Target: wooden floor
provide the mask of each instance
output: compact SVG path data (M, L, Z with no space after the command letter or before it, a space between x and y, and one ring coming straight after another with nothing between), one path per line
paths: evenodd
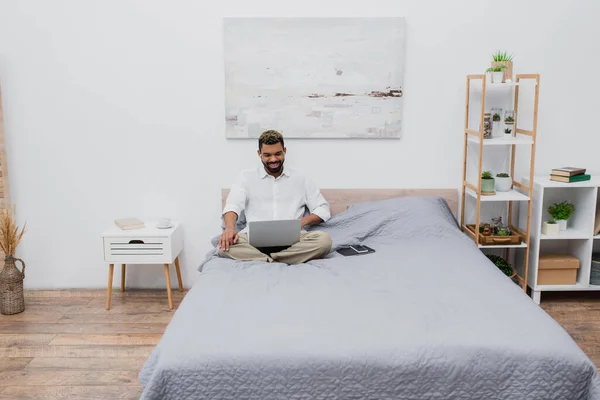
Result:
M0 399L138 399L141 393L138 376L141 367L162 335L173 314L169 309L166 291L113 291L110 312L105 309L106 291L26 291L26 311L15 315L0 315ZM174 312L186 293L173 290Z
M105 291L26 291L26 312L10 316L0 314L0 399L138 399L141 392L138 380L138 372L163 333L173 314L169 309L165 291L113 291L111 310L105 311ZM596 364L600 366L600 296L591 294L569 295L549 293L542 297L542 307L562 325ZM174 311L186 294L173 290Z

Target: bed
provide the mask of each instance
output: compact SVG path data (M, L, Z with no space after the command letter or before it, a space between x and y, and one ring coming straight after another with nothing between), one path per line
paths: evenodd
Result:
M310 228L328 232L334 244L328 257L292 266L276 263L235 261L217 257L214 248L199 265L200 277L185 297L139 375L143 399L251 399L262 400L285 399L562 399L600 399L597 368L564 330L517 286L492 264L460 230L456 221L456 190L322 190L330 202L333 216L327 223ZM362 243L377 251L367 255L345 257L335 251L340 246Z

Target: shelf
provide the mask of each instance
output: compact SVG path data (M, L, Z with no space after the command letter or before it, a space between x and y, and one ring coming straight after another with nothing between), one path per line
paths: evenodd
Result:
M492 248L526 248L527 246L525 242L521 242L520 244L496 245L483 245L479 244L478 247L481 248L491 249Z
M592 175L591 179L587 181L579 182L568 183L555 181L552 181L549 176L534 176L534 182L546 188L563 188L580 187L578 188L587 187L596 187L600 185L600 180ZM587 173L591 175L588 171Z
M539 209L532 209L534 199L533 190L538 188L533 185L522 185L514 179L515 172L529 176L534 175L534 163L529 161L534 160L536 148L539 90L539 74L515 74L512 81L492 83L489 74L469 74L466 80L465 126L463 132L463 167L460 205L462 210L460 224L462 230L469 236L480 251L496 248L508 252L507 257L515 255L514 259L522 276L518 276L518 283L526 292L529 279L530 249L537 251L539 246L539 234L535 236L536 241L530 243L531 218ZM495 112L495 106L507 111L513 108L515 113L530 114L533 122L531 129L516 128L513 124L511 136L504 133L507 125L502 114L499 129L492 129L497 136L487 139L483 138L483 128L487 130L489 121L481 113ZM481 238L474 227L479 222L496 217L500 214L516 236L507 239ZM492 169L496 172L511 171L512 189L505 192L495 192L491 195L481 192L481 174ZM521 145L519 152L529 153L529 160L523 163L523 171L519 168L515 169L516 159L522 159L516 155L517 145ZM474 164L469 159L474 157L479 170L474 174L468 168ZM496 164L501 160L483 161L488 156L495 158L502 157L502 166ZM560 242L545 242L551 244L576 244L589 242ZM532 101L533 107L519 108L518 104L530 104L529 97ZM586 226L577 219L575 227ZM529 98L523 102L519 99L524 95ZM476 224L469 224L465 222L474 219ZM534 90L530 90L529 82L533 82ZM467 209L467 203L471 209L473 202L475 210ZM469 179L477 181L475 185L470 183ZM511 252L511 248L520 250ZM513 152L506 155L506 150Z
M600 290L600 286L594 285L585 285L581 283L577 283L574 285L537 285L533 290L540 291L589 291Z
M483 146L502 145L533 145L533 139L528 136L524 137L516 136L509 140L501 137L496 137L488 139L484 139ZM468 135L468 141L474 143L479 144L480 140L478 136Z
M496 91L507 90L519 86L519 82L517 82L513 81L509 83L503 82L505 83L493 83L488 79L486 82L486 91ZM474 92L481 93L482 89L481 85L477 86L473 86L473 88Z
M573 239L589 239L590 235L582 231L572 228L566 228L568 230L559 232L559 234L555 235L547 235L540 232L540 239L545 240L550 240Z
M519 84L519 82L513 81L509 83L508 82L494 83L490 82L486 82L486 86L488 87L495 88L500 88L504 87L505 88L518 86Z
M482 202L497 201L528 201L529 197L513 189L509 191L505 192L498 192L494 195L482 195L480 198ZM466 193L472 197L476 199L478 195L474 191L469 188L466 188Z

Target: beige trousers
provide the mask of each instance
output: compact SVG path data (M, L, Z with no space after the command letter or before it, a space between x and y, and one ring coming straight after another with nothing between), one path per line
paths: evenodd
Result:
M230 247L228 251L221 250L220 248L218 252L219 256L229 258L236 260L276 262L286 263L290 265L303 263L316 258L321 258L328 254L332 246L332 240L326 232L314 231L312 232L301 232L300 241L281 251L276 252L269 255L262 252L248 243L247 234L243 233L238 235L238 242Z

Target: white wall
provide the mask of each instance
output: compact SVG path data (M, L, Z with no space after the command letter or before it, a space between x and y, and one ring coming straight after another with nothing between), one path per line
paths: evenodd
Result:
M321 140L288 142L288 163L305 170L323 187L460 187L465 73L483 73L492 51L503 47L515 53L515 73L542 73L537 168L540 173L556 165L575 164L598 170L598 79L595 71L600 62L598 46L600 12L594 1L411 1L383 0L370 2L309 0L300 2L234 0L222 2L117 0L100 2L27 0L0 1L0 77L3 88L10 183L20 222L27 221L29 230L17 254L27 262L26 288L105 287L108 270L102 260L101 233L116 217L134 215L147 219L165 215L184 221L186 243L182 261L186 287L196 279L196 268L209 248L209 238L219 231L220 188L230 184L240 169L257 162L255 141L226 141L225 136L221 17L232 16L406 16L407 29L403 139L390 141ZM129 268L129 283L139 287L164 287L161 267Z

